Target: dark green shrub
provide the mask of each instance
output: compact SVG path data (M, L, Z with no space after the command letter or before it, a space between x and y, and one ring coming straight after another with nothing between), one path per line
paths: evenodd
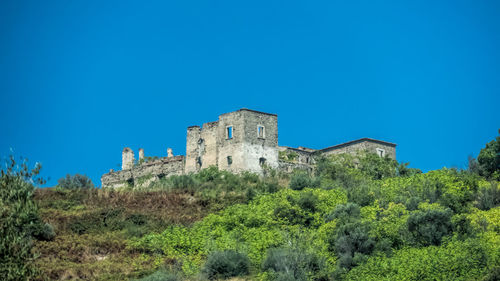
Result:
M178 281L182 279L176 274L172 273L171 273L163 269L161 269L152 274L137 280L135 281Z
M318 187L320 183L318 179L312 179L307 173L303 172L297 172L292 175L290 182L289 187L294 190L301 190L307 187L314 188L314 187Z
M367 256L371 254L375 247L375 240L369 236L370 230L369 226L367 224L358 221L354 222L349 222L339 226L334 237L330 238L329 242L330 246L329 249L334 251L338 256L338 266L341 268L349 269L364 262Z
M318 197L311 192L303 192L305 193L301 193L297 203L302 209L311 212L315 212L316 210L316 206L318 202Z
M25 161L18 167L12 155L2 171L1 169L0 178L0 279L5 280L32 280L37 274L37 270L33 263L35 257L32 251L32 235L39 229L43 229L43 223L40 218L38 212L38 208L33 199L34 188L33 183L43 184L43 180L36 178L41 168L41 165L36 165L34 169L30 170Z
M486 144L486 145L480 152L478 156L477 160L479 164L479 171L481 175L489 179L496 180L500 180L500 136L497 136L496 139Z
M76 174L73 176L67 174L65 178L60 178L58 181L58 187L63 188L69 189L86 188L93 188L94 186L91 180L85 175Z
M359 205L358 205L354 203L348 203L346 204L341 204L337 205L333 212L327 216L326 221L331 221L335 219L338 219L340 223L344 223L358 220L359 219L361 214Z
M452 225L451 220L452 212L448 208L447 210L429 210L413 212L408 219L407 224L409 231L415 244L421 246L440 245L442 238L452 232Z
M33 231L33 237L34 237L39 240L47 241L51 241L55 238L56 234L55 233L54 228L51 224L45 223L43 224L37 224L37 226Z
M492 182L490 186L479 191L476 197L475 206L479 209L484 210L488 210L495 207L500 205L500 190L498 187L497 183Z
M213 252L209 255L205 264L202 271L205 277L211 280L218 279L226 279L231 277L248 275L249 273L250 262L248 258L245 254L239 253L233 250L226 250L220 251Z
M263 263L262 268L265 271L270 271L271 273L272 279L282 281L291 281L298 280L296 281L317 280L327 280L327 277L324 271L324 261L316 255L297 249L281 248L273 248L268 251L267 256Z

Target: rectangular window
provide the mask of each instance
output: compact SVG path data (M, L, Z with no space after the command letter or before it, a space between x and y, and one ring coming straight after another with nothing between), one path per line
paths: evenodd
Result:
M232 163L232 156L227 156L227 163L229 167Z
M384 149L376 148L376 149L378 156L383 157L385 156L385 151Z
M263 126L258 126L258 138L265 138L265 127Z
M227 128L226 126L226 138L228 139L232 139L233 137L233 128L232 126L228 126Z

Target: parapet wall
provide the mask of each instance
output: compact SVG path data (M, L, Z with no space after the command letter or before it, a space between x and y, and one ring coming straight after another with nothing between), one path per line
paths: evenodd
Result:
M139 184L146 184L138 181L152 181L157 179L174 175L180 175L184 173L184 156L172 156L150 161L132 167L131 169L119 171L113 171L105 174L101 177L102 187L110 187L112 188L125 187L129 185L135 186Z

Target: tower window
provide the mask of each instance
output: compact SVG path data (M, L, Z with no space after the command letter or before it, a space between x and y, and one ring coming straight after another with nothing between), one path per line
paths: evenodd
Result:
M232 139L233 137L233 128L232 126L228 126L227 128L226 126L226 139Z
M229 167L232 163L234 161L232 160L232 156L227 156L227 163Z
M265 165L266 161L267 160L263 157L259 158L259 165L261 166Z
M385 150L380 148L376 148L377 154L378 156L383 157L385 156Z
M258 129L258 138L265 138L265 128L264 126L260 126L259 124Z

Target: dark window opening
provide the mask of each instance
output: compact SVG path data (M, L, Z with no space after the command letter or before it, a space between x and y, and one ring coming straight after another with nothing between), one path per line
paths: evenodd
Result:
M228 166L232 164L233 160L232 161L232 156L227 156L227 162Z
M227 139L232 139L233 137L233 128L232 126L228 126L227 129L227 133L226 131L227 135Z
M261 166L265 165L266 159L264 157L260 157L262 158L259 158L259 165Z
M263 126L258 126L258 138L265 138L265 127Z
M202 164L202 161L200 156L199 155L196 159L196 164L198 168L201 168Z

